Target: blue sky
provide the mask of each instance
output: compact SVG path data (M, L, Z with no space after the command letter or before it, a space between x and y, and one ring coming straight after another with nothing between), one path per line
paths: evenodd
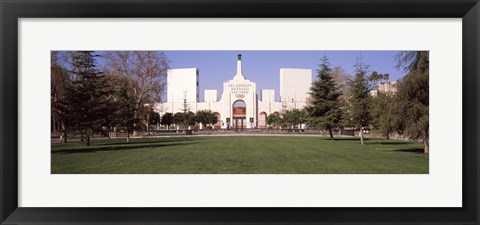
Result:
M236 72L236 66L237 54L242 54L243 72L244 76L257 84L257 91L259 94L261 89L275 89L277 98L279 98L279 74L280 68L303 68L312 69L312 74L314 81L316 77L316 71L320 63L320 58L326 55L329 59L332 68L336 66L341 66L348 74L353 75L354 67L358 57L361 57L364 63L370 66L370 70L390 74L390 81L398 80L405 75L402 71L398 71L395 67L395 56L399 51L237 51L164 51L170 61L170 68L190 68L194 67L199 69L200 80L199 84L200 92L200 100L203 101L203 94L205 89L217 89L220 96L223 90L223 82L232 79ZM100 65L103 60L99 59Z
M395 68L395 55L399 52L395 51L165 51L165 53L170 60L170 68L186 68L195 67L199 69L200 80L199 84L200 88L200 100L203 100L203 90L208 89L217 89L220 96L223 88L223 82L232 79L236 72L236 66L237 54L242 54L243 73L246 78L256 83L258 94L261 89L275 89L277 98L279 98L279 74L280 68L305 68L312 69L312 75L314 80L320 62L320 58L325 55L329 58L331 66L341 66L348 74L353 75L354 68L352 67L357 63L357 58L361 56L364 62L370 66L371 71L376 71L380 73L389 73L391 81L398 80L405 74Z

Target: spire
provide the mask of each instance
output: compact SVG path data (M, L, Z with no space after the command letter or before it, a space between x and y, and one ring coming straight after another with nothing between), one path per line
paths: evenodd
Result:
M238 54L237 65L237 72L234 78L235 79L245 79L245 78L242 73L242 67L241 54Z

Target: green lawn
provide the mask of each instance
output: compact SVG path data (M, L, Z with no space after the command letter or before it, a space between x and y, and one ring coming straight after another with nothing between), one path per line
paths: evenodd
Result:
M344 139L333 141L317 137L271 137L263 136L249 137L243 136L213 137L184 137L166 137L143 139L131 139L130 144L124 139L93 141L91 146L87 147L82 143L52 144L52 162L51 173L56 174L215 174L327 174L424 174L429 172L429 156L421 153L423 146L419 143L415 143L391 140L367 140L365 145L360 145L357 139Z

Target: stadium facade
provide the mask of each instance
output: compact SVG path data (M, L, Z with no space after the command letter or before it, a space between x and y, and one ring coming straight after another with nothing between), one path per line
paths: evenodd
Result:
M263 89L258 94L256 84L246 78L242 71L242 56L238 54L236 73L232 79L223 83L223 91L218 100L217 90L204 90L204 101L199 102L199 69L193 68L169 69L167 77L167 102L158 105L158 109L162 114L167 112L174 113L188 111L211 110L217 117L219 122L213 125L215 129L226 128L266 128L267 124L266 119L269 114L276 112L281 112L282 110L301 109L306 105L309 98L309 93L312 82L312 69L284 68L280 68L280 101L276 101L274 89Z

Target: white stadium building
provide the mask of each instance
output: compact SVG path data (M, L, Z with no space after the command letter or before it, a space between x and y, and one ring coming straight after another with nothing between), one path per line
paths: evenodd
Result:
M295 108L302 109L307 103L312 82L312 69L284 68L280 68L280 101L276 101L275 96L275 90L271 89L262 89L261 93L257 93L256 84L246 78L242 72L242 64L241 55L238 55L236 75L230 80L223 83L223 91L219 100L217 96L217 90L204 90L204 102L199 102L199 70L196 68L168 69L167 82L167 102L158 104L156 109L162 114L169 112L174 114L178 112L182 112L186 109L193 112L201 110L211 110L217 117L219 122L213 125L215 129L226 128L267 128L266 118L269 114Z

